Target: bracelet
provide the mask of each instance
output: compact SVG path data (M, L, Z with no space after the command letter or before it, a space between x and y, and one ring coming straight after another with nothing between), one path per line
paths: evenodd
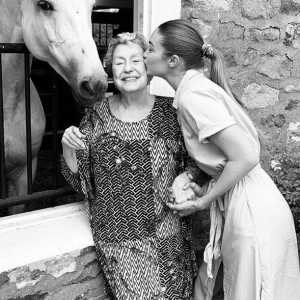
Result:
M186 171L187 172L185 172L187 176L190 180L192 182L194 182L194 178L193 174L190 173Z

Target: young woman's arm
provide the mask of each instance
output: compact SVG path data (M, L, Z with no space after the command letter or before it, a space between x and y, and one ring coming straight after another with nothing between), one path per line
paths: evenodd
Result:
M171 209L179 212L180 216L185 216L206 208L210 206L212 202L221 196L231 188L250 172L259 162L259 156L256 152L253 146L236 124L232 125L209 137L210 142L212 143L222 151L228 159L228 161L221 175L216 184L210 192L202 197L195 200L187 201L178 205L174 204L168 204ZM193 183L189 186L193 187L196 194L197 185Z

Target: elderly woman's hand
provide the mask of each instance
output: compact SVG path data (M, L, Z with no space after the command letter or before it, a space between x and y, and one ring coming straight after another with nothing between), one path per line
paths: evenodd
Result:
M82 134L77 127L73 126L67 128L64 133L61 141L64 148L64 149L69 148L71 148L75 150L82 150L86 148L84 143L85 135Z
M172 202L174 202L178 204L186 201L189 200L195 199L195 194L193 190L187 185L190 184L190 180L185 172L183 172L183 173L177 176L174 181L171 188L168 190L171 192L170 197Z
M76 175L78 175L78 168L76 154L75 150L81 150L86 149L85 144L83 141L85 139L85 135L82 134L77 127L73 126L67 128L64 133L62 139L63 152L63 156L68 166L72 172Z
M182 188L184 190L189 190L191 189L194 193L194 198L189 199L179 204L176 200L174 203L167 203L168 207L175 213L178 213L181 217L185 216L190 215L200 210L203 210L209 207L211 203L208 198L208 194L206 194L207 189L208 187L208 183L201 187L195 183L191 182L185 184ZM175 195L171 193L171 197L175 198Z

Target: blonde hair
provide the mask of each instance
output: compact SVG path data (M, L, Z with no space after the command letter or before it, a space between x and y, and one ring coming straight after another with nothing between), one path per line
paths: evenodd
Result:
M246 114L245 106L232 91L227 78L223 56L220 52L209 44L205 43L204 39L197 28L187 20L178 19L174 20L168 21L160 25L157 30L161 37L161 43L164 49L164 55L167 56L177 55L183 59L185 63L186 69L196 69L203 68L205 65L204 57L205 57L211 60L210 79L224 89L230 97L231 97L244 109ZM265 143L265 138L262 132L254 125L257 131L260 143L263 147Z
M138 32L128 33L130 32L122 33L118 34L116 37L111 39L106 55L105 54L107 72L111 75L112 75L112 64L114 52L118 45L127 45L131 42L136 44L140 46L144 53L148 48L148 44L143 34L137 31Z

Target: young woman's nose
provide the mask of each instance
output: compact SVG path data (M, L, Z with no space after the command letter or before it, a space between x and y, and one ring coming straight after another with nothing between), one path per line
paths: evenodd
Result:
M146 59L148 54L148 49L144 52L143 57L143 59Z

